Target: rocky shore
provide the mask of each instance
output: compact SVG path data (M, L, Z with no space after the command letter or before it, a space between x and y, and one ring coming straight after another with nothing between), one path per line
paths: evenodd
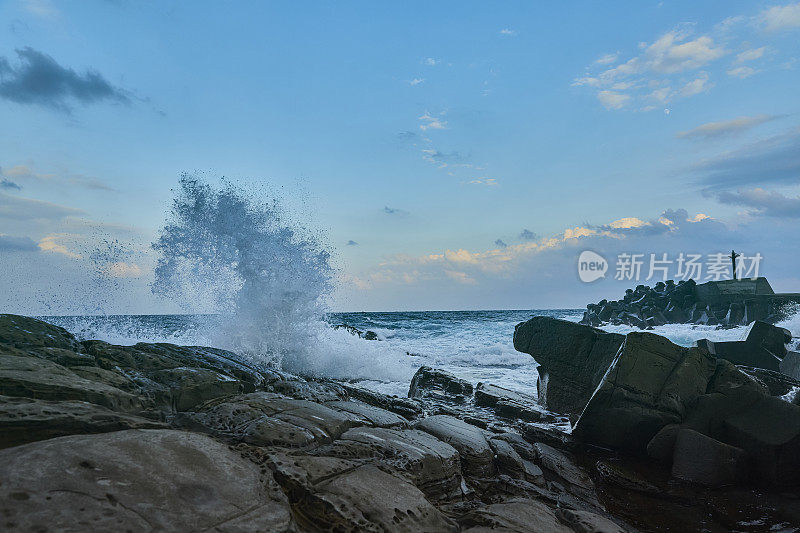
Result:
M11 531L114 530L315 531L561 531L565 532L674 531L791 531L800 526L800 408L789 400L798 383L778 372L741 367L711 353L707 345L684 349L653 333L610 334L588 326L538 316L516 327L515 348L532 355L541 366L538 399L487 383L470 383L435 368L421 367L410 384L408 397L385 396L346 382L298 377L241 362L235 354L211 348L153 344L118 346L99 341L78 341L65 330L35 319L0 314L0 529ZM766 328L748 347L719 348L719 354L785 345L781 332Z

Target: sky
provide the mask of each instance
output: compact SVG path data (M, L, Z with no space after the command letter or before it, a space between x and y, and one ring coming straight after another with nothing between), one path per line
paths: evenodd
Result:
M800 157L800 3L770 2L494 2L131 2L124 0L0 0L0 264L5 311L33 314L174 312L174 305L150 294L156 255L150 245L159 236L181 172L198 173L214 184L222 177L262 196L277 197L296 224L312 229L332 255L337 280L329 301L333 310L518 309L581 307L600 298L618 298L626 287L661 280L648 270L654 257L679 270L678 256L701 255L706 269L696 280L705 282L712 256L735 249L759 268L777 291L799 291ZM581 280L578 257L588 249L607 261L606 275L589 283ZM631 276L620 253L642 258L642 276Z

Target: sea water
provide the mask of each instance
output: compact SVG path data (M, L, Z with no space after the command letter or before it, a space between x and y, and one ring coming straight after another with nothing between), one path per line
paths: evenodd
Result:
M487 382L530 394L536 394L537 365L531 356L514 350L512 339L515 325L538 314L576 321L580 319L582 310L520 310L333 313L326 315L327 331L317 334L314 340L320 345L306 353L316 353L322 360L315 363L308 362L299 371L347 380L380 392L405 396L413 373L422 365L444 369L473 383ZM60 325L83 339L99 339L123 345L139 342L167 342L186 345L218 345L218 337L212 330L218 318L208 315L119 315L107 316L42 317L47 321ZM679 345L691 346L699 339L740 340L747 328L722 329L688 324L670 324L652 329ZM379 340L364 340L342 329L334 330L331 325L346 324L357 328L376 332ZM793 331L795 347L800 333L800 320L796 315L780 325ZM608 326L606 330L624 334L634 329L626 326ZM289 369L299 370L297 365L288 364Z

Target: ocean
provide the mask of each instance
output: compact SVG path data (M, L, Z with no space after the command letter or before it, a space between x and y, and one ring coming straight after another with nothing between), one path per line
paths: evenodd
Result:
M419 367L425 365L446 370L473 383L486 382L529 394L536 394L537 366L532 357L514 350L512 340L515 325L539 314L575 321L582 317L582 309L557 310L506 310L332 313L327 315L322 325L308 325L307 337L300 339L294 334L281 354L269 349L263 353L251 352L241 356L252 363L282 368L295 373L327 376L347 380L379 392L405 396L412 376ZM82 340L95 339L126 345L141 342L167 342L186 345L204 345L232 349L229 333L219 335L218 317L211 315L110 315L106 316L52 316L39 318L66 328ZM652 330L680 345L691 346L699 339L738 340L745 334L746 328L721 329L687 324L669 324ZM377 333L378 340L365 340L330 325L344 324ZM800 335L800 318L796 315L780 325L793 331L795 348ZM625 334L633 329L627 326L608 326L606 330ZM276 340L268 346L281 344Z

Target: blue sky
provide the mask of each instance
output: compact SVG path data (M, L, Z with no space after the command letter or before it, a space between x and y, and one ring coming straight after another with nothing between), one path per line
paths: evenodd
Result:
M619 251L712 253L737 248L765 256L762 271L780 290L800 290L796 266L800 204L800 2L633 2L621 3L357 2L168 2L4 0L0 5L0 264L8 274L0 284L11 311L70 312L87 272L101 270L118 293L96 308L141 313L170 308L148 294L154 258L149 246L161 226L180 172L198 171L211 178L225 176L263 194L278 196L298 222L316 229L333 252L339 280L331 306L351 310L570 307L617 294L629 283L607 279L588 285L577 280L576 261L581 249L593 249L612 259ZM121 249L106 266L98 263L97 249L116 239Z

